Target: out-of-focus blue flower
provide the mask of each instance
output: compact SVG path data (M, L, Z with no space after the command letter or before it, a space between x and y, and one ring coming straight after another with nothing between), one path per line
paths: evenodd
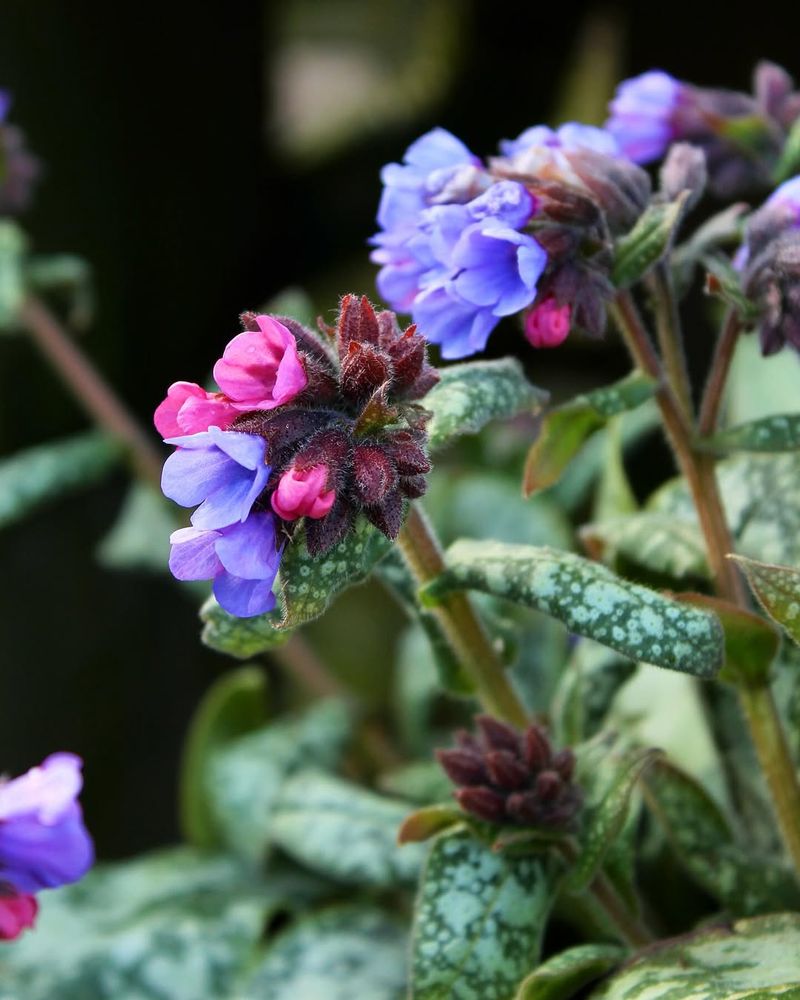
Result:
M514 140L502 140L499 145L503 156L511 159L526 154L533 154L544 162L548 158L552 158L554 150L561 149L571 151L587 149L610 156L619 155L620 151L616 139L605 129L578 123L566 123L555 130L543 125L534 126L525 130Z
M0 89L0 123L4 122L11 104L11 99L10 95L7 91Z
M166 439L168 443L179 447L165 462L162 477L162 490L168 498L185 507L200 505L191 517L192 524L197 528L214 530L245 521L255 501L265 488L271 471L265 460L266 440L260 436L233 431L224 431L212 425L208 431Z
M665 72L654 70L622 82L617 89L616 94L610 105L611 115L604 127L616 140L623 155L637 163L647 163L662 156L670 143L677 137L674 122L675 114L686 90L685 86Z
M274 609L276 601L272 589L279 567L281 551L276 542L276 520L271 512L250 513L245 520L217 530L205 530L194 527L183 528L173 533L170 540L172 547L169 564L173 575L180 580L199 580L214 579L213 590L218 603L227 611L238 617L250 617Z
M26 894L76 881L89 869L94 859L93 843L83 823L81 808L77 800L82 784L80 757L67 753L58 753L47 757L41 766L33 768L20 777L0 784L0 884L6 883L19 893Z

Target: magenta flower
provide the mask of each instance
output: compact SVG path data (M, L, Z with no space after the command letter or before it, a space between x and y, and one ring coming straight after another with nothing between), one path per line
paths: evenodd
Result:
M33 927L38 910L38 903L33 895L12 892L4 893L0 888L0 940L12 940L18 937L24 929Z
M161 436L166 438L197 433L208 430L211 424L225 430L239 414L239 410L221 393L211 393L194 383L180 381L172 384L167 391L167 396L157 408L154 415L154 423Z
M41 766L33 768L23 775L0 785L0 884L8 884L18 893L27 894L75 881L85 874L94 860L93 843L83 823L81 808L77 800L82 784L80 757L67 753L58 753L48 756Z
M180 529L171 535L172 548L169 563L173 575L180 580L199 580L214 579L213 592L220 605L228 612L238 617L250 617L272 610L276 603L272 588L278 571L281 553L276 540L276 523L273 514L267 512L250 514L244 521L216 530L204 530L194 527Z
M547 297L526 314L524 322L525 337L534 348L550 348L559 346L566 338L570 332L572 310L569 304L559 305L554 297Z
M214 378L234 408L240 412L255 410L269 410L288 402L301 392L307 385L307 374L298 353L296 340L287 328L272 317L261 315L254 317L259 330L248 330L236 336L226 347L221 358L214 367Z
M331 472L326 464L318 464L306 469L289 468L281 477L271 499L273 510L284 520L291 521L304 516L319 519L328 514L335 501L336 495L335 490L327 488Z

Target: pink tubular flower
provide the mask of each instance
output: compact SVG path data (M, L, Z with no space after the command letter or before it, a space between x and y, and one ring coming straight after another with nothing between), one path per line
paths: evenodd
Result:
M534 348L551 348L559 346L569 334L571 323L571 308L570 304L558 305L554 297L549 297L527 313L524 324L525 337Z
M319 464L302 470L292 467L283 474L271 499L273 509L283 519L289 521L302 517L321 518L328 514L335 500L335 491L326 489L329 473L328 465Z
M12 890L5 894L4 887L0 885L0 940L12 940L18 937L24 929L33 927L38 911L38 904L34 896L28 894L16 893Z
M162 437L167 438L207 431L210 425L214 425L223 430L229 426L238 415L239 410L220 393L211 393L194 383L180 381L172 384L167 391L167 396L157 408L154 415L154 423Z
M260 315L254 318L259 330L248 330L236 336L226 347L222 357L214 367L214 378L234 408L241 412L273 409L291 400L306 387L308 379L297 349L295 338L285 326L270 316Z

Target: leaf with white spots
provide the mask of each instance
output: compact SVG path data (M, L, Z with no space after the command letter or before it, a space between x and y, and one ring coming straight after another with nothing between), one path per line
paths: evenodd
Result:
M523 492L528 496L557 482L566 467L589 438L615 416L640 406L654 395L657 387L656 380L640 371L635 371L616 383L581 395L548 413L543 420L538 436L528 453L523 479Z
M280 570L281 598L284 614L280 625L282 629L293 628L319 617L337 594L348 587L363 581L392 547L392 542L364 518L360 516L354 528L346 537L323 556L315 558L309 554L304 539L300 538L288 546L282 558Z
M406 803L380 796L337 778L317 771L302 770L286 782L277 801L270 832L272 842L305 866L321 874L352 884L384 888L412 884L418 876L425 850L417 845L399 847L397 841L398 832L409 811Z
M343 905L326 909L291 926L272 943L254 970L235 994L235 1000L402 1000L405 994L407 934L399 923L374 907Z
M575 555L550 548L461 540L449 548L444 559L448 569L422 590L423 601L432 604L451 591L474 589L532 607L562 621L570 631L583 635L634 659L707 678L715 675L723 662L723 634L715 615L669 599L656 592L616 576L608 568Z
M543 858L531 855L518 857L496 853L464 831L440 836L434 843L425 868L416 906L412 936L412 979L410 995L413 1000L509 1000L522 979L538 961L543 934L553 901L556 878Z
M800 644L800 571L796 568L765 563L742 557L736 557L736 561L744 570L752 590L767 614L784 629L787 634L795 643Z
M603 944L586 944L576 946L554 956L543 963L522 983L514 1000L567 1000L589 983L603 976L621 962L625 956L625 950L617 945Z
M692 522L655 512L644 511L632 515L613 519L600 524L592 523L581 528L580 539L590 554L612 566L626 565L632 567L639 567L675 580L696 579L702 580L709 577L709 572L704 541L698 526Z
M203 624L201 639L204 644L210 648L239 659L248 659L259 654L281 646L290 639L293 630L280 628L282 614L277 610L246 618L239 618L225 611L211 594L202 606L199 613Z
M773 415L723 430L698 442L698 446L711 451L785 452L800 450L800 413Z
M492 420L510 418L522 413L534 413L541 409L548 397L547 393L528 382L519 361L511 357L499 360L471 362L450 366L440 371L440 382L424 397L423 406L433 414L428 427L428 440L431 450L442 448L459 436L476 433Z
M674 201L653 203L648 206L631 231L618 240L615 249L611 280L617 288L627 287L638 281L668 252L683 216L684 205L689 195L689 191L683 191Z
M800 908L800 891L789 869L778 859L759 857L753 853L752 845L738 842L731 824L721 809L701 784L670 761L661 758L646 774L643 783L647 805L662 827L679 862L699 885L735 916L745 916L777 910Z
M716 927L648 948L646 952L625 965L622 970L591 995L591 1000L672 1000L764 1000L770 997L796 998L800 993L800 914L786 913L737 921L732 927Z

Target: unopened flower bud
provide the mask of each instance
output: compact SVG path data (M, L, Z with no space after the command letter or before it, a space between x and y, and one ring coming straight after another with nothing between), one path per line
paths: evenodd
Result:
M449 750L436 750L436 757L448 776L455 784L467 786L479 785L485 783L489 778L481 756L478 752L466 749L451 749Z
M333 506L336 494L334 490L328 488L330 477L330 471L327 465L319 464L303 469L292 467L283 473L271 498L272 509L284 520L291 521L300 517L321 518L327 515Z
M555 771L547 770L539 773L536 779L535 790L538 797L543 801L547 802L551 801L557 797L562 788L562 782L560 776Z
M532 346L538 348L551 348L559 346L566 338L570 332L572 310L570 305L566 303L559 306L554 297L548 297L528 311L524 320L524 329L525 337Z
M685 206L687 211L694 207L702 198L707 182L706 156L702 149L689 143L681 142L671 146L660 172L661 191L670 200L674 200L684 191L691 192Z
M506 750L515 754L519 753L520 745L519 735L514 728L486 714L477 716L475 721L487 747L493 750Z
M525 787L529 777L529 771L517 758L514 754L504 750L496 750L485 755L486 766L493 783L503 789L513 790Z
M478 786L459 789L455 794L456 799L464 810L488 822L501 823L505 816L505 801L503 796L485 787Z

